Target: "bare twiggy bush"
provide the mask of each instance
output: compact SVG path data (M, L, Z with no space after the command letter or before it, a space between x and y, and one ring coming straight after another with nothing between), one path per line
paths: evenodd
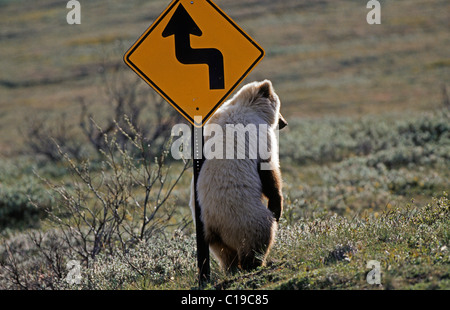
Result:
M32 154L41 155L54 162L60 161L62 158L61 153L57 146L59 145L64 153L71 154L72 157L77 158L81 158L83 153L85 152L83 143L75 136L76 124L71 124L68 120L67 114L63 113L57 120L50 122L47 118L31 117L27 117L25 121L26 126L19 129L20 133L25 137L25 145Z
M155 92L138 77L129 72L124 72L124 64L120 63L114 64L108 64L104 63L100 68L99 72L101 81L100 93L94 102L86 97L80 96L75 99L80 108L78 123L64 113L52 120L47 116L34 116L27 119L25 128L19 129L24 138L27 149L33 154L43 155L48 159L55 162L63 160L60 149L71 157L77 159L87 156L88 149L102 155L107 146L103 135L116 134L116 141L122 148L127 147L130 142L129 137L134 138L135 133L128 128L126 122L131 124L153 148L149 151L154 157L162 151L164 142L170 137L170 129L177 123L182 121L181 116ZM117 131L117 124L121 127L122 131ZM124 115L129 116L125 123Z
M46 232L37 231L33 231L26 234L19 234L7 240L0 245L0 287L3 289L55 289L55 281L64 277L66 273L66 268L65 264L70 251L54 229Z
M134 128L129 119L125 118L127 130L116 123L117 132L112 135L104 135L105 148L101 150L104 159L95 172L89 161L78 162L67 155L63 154L73 178L73 183L69 186L47 183L56 194L56 198L59 202L56 207L49 211L50 218L60 229L67 244L86 262L102 251L114 252L117 247L124 250L133 243L147 239L151 235L156 232L163 232L174 215L174 208L169 205L169 198L174 188L184 173L190 166L190 161L186 160L178 173L172 173L170 166L166 167L165 163L168 153L166 150L152 161L148 153L149 146L141 133ZM127 138L133 149L122 148L117 139L119 133ZM138 153L140 156L131 156L130 153Z
M149 150L150 146L142 135L126 116L123 122L126 129L117 123L112 134L103 134L104 148L100 150L102 154L102 161L76 160L57 145L59 151L70 172L70 180L66 179L58 184L40 177L47 185L54 202L51 206L40 206L38 202L32 202L36 208L45 208L52 231L30 233L27 237L17 241L11 238L0 246L0 283L8 283L8 288L23 289L52 289L56 283L61 283L67 273L66 262L73 259L81 261L85 267L90 267L98 255L115 255L119 253L126 253L139 244L143 244L153 238L169 234L173 231L182 231L191 220L178 214L171 196L175 187L185 172L191 165L191 161L186 159L182 163L166 164L169 141L165 144L165 149L158 157L151 157ZM117 141L119 134L127 139L126 147Z
M121 127L123 132L118 133L116 142L123 148L129 141L128 137L134 138L134 134L124 122L124 115L128 116L127 121L142 134L148 142L155 146L159 144L155 150L158 154L162 149L162 141L165 141L170 135L170 130L172 126L181 121L180 115L157 94L152 90L137 76L129 77L123 70L123 65L118 64L109 67L108 75L106 70L101 70L101 76L105 100L100 103L101 108L105 111L112 111L102 120L101 129L93 122L94 116L90 108L92 104L82 97L78 98L81 110L79 126L87 139L95 150L99 151L105 148L104 134L110 134L117 129L116 123Z

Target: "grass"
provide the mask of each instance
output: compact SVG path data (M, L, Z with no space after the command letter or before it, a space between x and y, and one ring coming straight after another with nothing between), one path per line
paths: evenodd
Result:
M266 50L267 56L247 80L271 78L283 102L283 108L289 116L361 115L391 111L416 110L423 111L441 105L441 85L449 80L448 55L448 3L444 0L402 2L384 3L382 25L367 26L365 4L342 0L337 6L333 1L306 1L290 0L272 4L266 1L256 4L251 1L216 1L222 8ZM50 1L41 1L27 5L26 11L21 2L9 2L2 7L2 13L0 93L2 107L9 107L8 114L1 115L2 131L11 133L0 138L1 152L18 152L9 145L20 144L21 138L8 125L20 124L24 113L38 114L64 110L71 112L77 97L86 95L92 98L99 95L95 92L101 81L94 77L106 58L116 63L122 63L121 57L127 49L167 5L167 1L158 0L83 4L83 23L76 26L67 25L65 21L67 9ZM87 76L79 77L76 73L90 67ZM104 55L116 51L111 59ZM45 81L55 81L49 85Z
M448 22L449 3L445 0L380 1L382 6L381 25L367 26L365 2L288 0L284 1L216 1L214 1L265 49L266 57L244 82L270 78L282 101L282 112L290 125L280 133L280 158L284 182L285 210L268 266L251 272L225 275L212 260L212 280L208 289L450 289L449 249L450 245L448 192L450 188L450 119L443 95L450 79L449 54L450 40ZM65 3L42 0L26 4L22 1L0 1L0 215L0 288L20 288L1 263L7 262L11 250L23 274L29 273L39 288L67 288L65 264L67 260L77 258L76 254L58 256L65 247L51 248L60 241L61 232L51 225L45 213L30 204L30 198L40 206L56 206L57 202L49 194L49 189L33 172L68 188L76 187L65 162L53 163L29 153L22 133L32 119L46 119L49 129L66 115L66 120L77 127L80 113L79 98L85 97L99 123L107 112L104 107L104 86L100 71L112 74L117 67L124 68L121 56L168 4L167 0L135 1L82 2L82 25L67 26ZM83 283L75 289L196 289L195 248L194 226L190 224L180 232L167 231L133 247L127 252L102 253L88 265L83 265ZM186 173L172 193L171 202L180 218L190 213L188 206L191 174ZM381 262L381 285L369 285L366 280L369 259ZM41 252L29 238L36 233L44 233L43 249L48 246L51 252ZM51 253L63 269L54 268L41 253ZM125 79L133 79L135 74L126 70ZM173 162L174 172L181 167Z
M268 266L246 273L240 273L230 276L219 271L213 263L212 281L205 289L370 289L448 289L450 285L450 258L448 246L450 240L449 219L450 206L446 192L425 206L410 204L401 208L388 208L376 216L371 216L350 220L332 213L322 213L291 223L285 219L281 221L276 243L270 257ZM196 273L192 262L195 258L195 241L193 236L175 235L169 240L157 240L141 245L129 253L99 258L94 266L85 271L83 283L72 288L99 289L179 289L194 288L196 284ZM366 267L369 260L378 260L381 266L381 285L368 284L366 280L367 274L371 269Z
M280 145L289 145L294 149L281 154L284 181L285 208L275 245L269 257L269 266L251 272L228 275L221 272L216 262L212 259L212 281L205 289L446 289L450 286L449 226L450 212L447 192L449 187L448 147L450 142L446 110L439 110L432 113L406 116L384 121L386 117L374 116L359 119L339 118L315 120L290 124L290 130L280 132ZM69 287L75 289L177 289L196 288L196 252L194 228L191 223L181 231L168 230L130 248L126 251L103 252L83 268L83 283ZM41 206L48 205L45 186L26 174L33 170L46 177L62 182L69 188L78 184L68 178L65 165L56 165L43 161L39 165L34 161L27 162L10 159L2 167L3 193L11 193L26 180L34 192L18 193L26 204L29 196ZM25 216L20 231L11 226L3 232L3 245L20 249L18 259L25 266L33 265L38 256L33 259L34 247L24 248L31 228ZM185 174L171 196L171 208L175 207L180 217L188 214L190 174ZM380 261L382 273L381 285L367 284L366 277L369 270L366 263L371 260ZM35 228L47 234L46 240L51 241L53 233L59 233L43 217ZM69 288L64 278L57 278L50 288ZM45 264L40 263L36 275L50 273ZM92 177L105 179L107 171L93 171ZM11 196L0 195L1 201L10 202ZM0 250L0 256L7 257L3 246ZM175 174L180 167L174 162L173 170ZM0 281L5 288L12 283ZM74 253L62 257L73 257Z

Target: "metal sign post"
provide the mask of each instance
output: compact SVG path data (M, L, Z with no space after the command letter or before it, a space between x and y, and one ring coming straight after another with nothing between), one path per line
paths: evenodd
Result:
M196 127L192 125L192 137L191 141L192 145L193 161L194 188L195 206L196 242L197 240L197 256L198 278L199 286L202 287L210 280L210 267L209 246L205 240L204 227L201 217L201 210L197 195L197 185L198 177L204 161L203 154L203 127Z

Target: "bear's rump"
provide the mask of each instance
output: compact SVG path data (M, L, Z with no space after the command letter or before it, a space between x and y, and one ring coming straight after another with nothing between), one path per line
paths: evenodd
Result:
M208 241L212 242L216 241L221 242L237 251L241 249L262 249L270 243L275 223L271 212L261 204L262 208L255 209L254 212L242 213L238 215L232 212L223 212L219 220L214 214L218 211L215 207L207 205L206 208L202 208L202 217L205 227L205 234Z
M257 172L255 163L244 160L206 160L203 166L199 178L197 191L202 213L202 220L205 226L206 237L212 240L216 239L235 249L248 246L249 248L260 247L259 243L267 243L272 235L274 220L273 215L262 202L262 186Z

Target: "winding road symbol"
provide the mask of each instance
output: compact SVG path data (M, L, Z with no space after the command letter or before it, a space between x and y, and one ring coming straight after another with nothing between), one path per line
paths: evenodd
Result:
M207 64L209 68L209 73L210 89L225 89L223 55L218 49L208 48L192 49L190 43L190 35L201 36L203 33L185 9L181 2L162 33L163 38L169 37L173 35L175 38L175 53L178 61L183 64Z
M153 22L129 49L124 56L125 63L157 92L193 125L201 128L261 60L264 56L264 50L222 10L211 0L173 0L166 9Z

